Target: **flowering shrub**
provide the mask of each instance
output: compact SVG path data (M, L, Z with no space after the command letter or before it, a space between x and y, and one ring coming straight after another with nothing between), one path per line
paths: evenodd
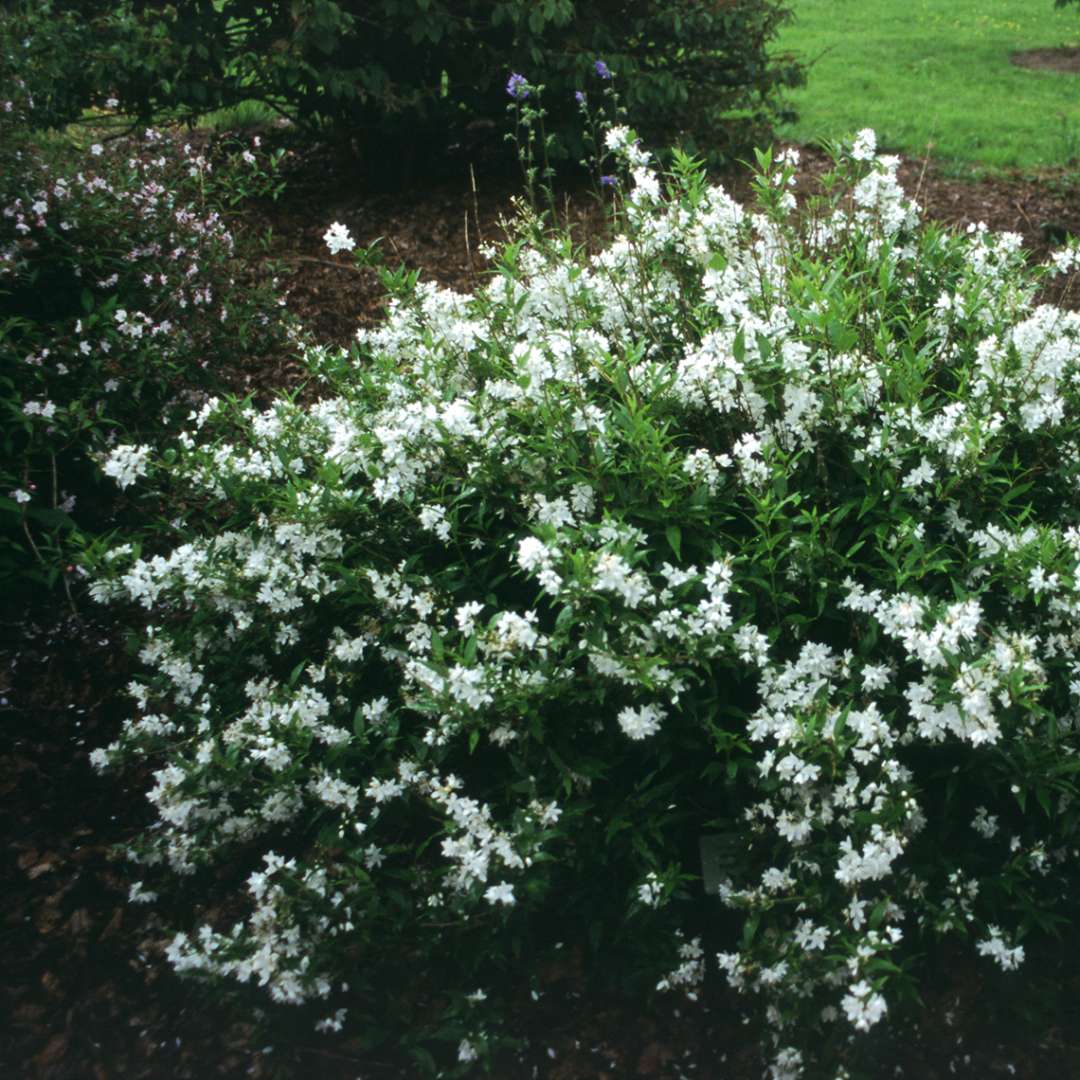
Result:
M244 195L276 192L278 157L245 146L221 158L217 174L202 152L151 129L140 139L94 143L85 151L36 145L26 134L39 103L29 88L15 85L12 100L0 100L0 140L8 150L0 186L0 357L5 373L0 386L0 415L4 453L0 468L0 570L36 580L54 581L67 561L61 537L78 524L99 528L105 517L97 474L88 457L121 432L153 431L190 410L192 396L221 383L221 367L245 354L256 354L283 340L283 323L265 275L247 270L237 280L236 239L218 209Z
M838 1075L857 1066L866 1035L919 986L918 956L944 934L966 939L988 967L1011 972L1024 961L1024 939L1068 916L1076 854L1080 613L1080 315L1035 303L1043 275L1076 270L1075 251L1030 271L1015 236L925 226L867 131L840 153L823 195L795 210L796 154L760 155L755 206L744 210L683 156L661 177L630 130L607 132L627 190L620 233L596 256L530 233L502 248L487 288L461 296L398 274L389 317L346 354L313 353L327 396L305 408L283 399L264 412L217 399L168 447L117 446L106 471L187 508L151 555L124 543L102 560L94 596L147 612L134 714L115 743L92 754L100 770L149 759L158 821L129 852L141 869L132 900L201 896L204 915L186 921L168 947L176 971L259 984L279 1003L314 1002L321 1029L394 1022L452 1040L463 1069L495 1044L500 960L521 980L570 942L591 944L597 965L645 992L691 992L718 976L759 1002L770 1076ZM723 874L702 903L698 839L727 837ZM420 965L439 988L439 1001L409 1007ZM729 941L706 948L720 908L729 909ZM352 250L346 229L333 224L326 238L337 252Z

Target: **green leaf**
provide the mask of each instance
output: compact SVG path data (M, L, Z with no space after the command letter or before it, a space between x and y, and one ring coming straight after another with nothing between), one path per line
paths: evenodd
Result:
M415 1059L420 1066L428 1075L433 1076L437 1075L439 1071L436 1061L432 1054L425 1048L418 1046L412 1046L409 1051L410 1055Z
M886 899L878 902L871 911L868 922L871 929L877 929L880 925L889 906L889 901Z
M745 950L749 949L753 942L760 922L760 913L754 912L748 916L743 927L742 940L742 948Z
M681 559L681 531L679 527L675 525L669 525L665 531L665 535L669 544L677 559Z
M29 506L26 511L27 517L39 523L48 528L57 528L70 531L76 527L74 521L66 512L59 509L41 508Z

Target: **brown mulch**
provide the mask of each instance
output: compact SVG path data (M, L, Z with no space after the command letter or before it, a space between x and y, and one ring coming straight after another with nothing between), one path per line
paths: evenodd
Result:
M133 1080L255 1077L405 1080L418 1072L389 1053L374 1060L344 1038L321 1039L274 1012L269 1030L197 987L170 976L160 961L161 924L153 909L127 904L128 871L109 854L150 819L140 776L123 783L91 773L86 754L112 738L128 707L122 689L131 674L115 627L41 611L0 629L0 711L5 737L0 750L0 820L4 829L3 975L0 979L0 1076L33 1080ZM412 192L370 194L338 159L320 150L294 156L292 182L280 205L260 208L253 221L275 226L268 257L277 264L286 302L318 340L343 344L380 317L381 293L376 276L328 255L321 236L332 221L346 223L363 246L382 236L388 263L403 262L446 286L467 291L483 279L477 240L496 240L520 183L506 174L477 175L475 191L467 168ZM553 974L543 1001L525 1016L532 1047L501 1065L498 1080L629 1080L679 1076L739 1080L760 1075L732 1002L721 995L696 1007L667 1003L644 1016L628 1014L616 1001L579 1000L573 976ZM1080 985L1060 956L1046 955L1041 973L1066 1006L1051 1010L1037 1035L999 1023L978 966L957 957L941 957L942 983L916 1028L903 1033L885 1060L909 1065L907 1075L925 1077L1080 1076L1080 1024L1075 1015ZM1019 176L965 181L943 175L933 162L911 161L902 166L902 180L935 219L960 227L974 221L1020 233L1034 257L1041 257L1068 232L1080 235L1080 199L1066 174L1036 182ZM584 237L598 226L599 209L579 188L559 197ZM823 155L805 151L810 174L823 169ZM729 187L744 194L745 181L732 176ZM276 383L295 370L287 365L272 375Z
M514 201L522 189L521 177L502 169L478 175L464 164L456 177L441 176L425 187L393 192L368 192L340 159L318 147L299 155L285 196L268 211L276 239L270 257L279 261L281 282L290 307L318 341L347 345L358 328L372 326L382 315L384 295L376 269L357 269L347 255L330 256L322 238L332 221L346 224L360 249L376 244L379 260L388 268L422 269L423 278L462 292L480 287L485 279L486 263L478 249L506 238L505 222L514 215ZM597 230L603 210L582 186L559 192L556 200L559 216L585 238Z

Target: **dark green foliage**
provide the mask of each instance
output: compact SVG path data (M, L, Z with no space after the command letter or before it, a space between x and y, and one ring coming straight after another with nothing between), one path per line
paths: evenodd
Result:
M782 114L781 91L802 81L801 69L790 56L770 57L767 48L788 11L783 0L386 0L182 0L168 5L152 0L85 0L75 9L43 21L41 5L22 17L57 63L81 67L76 79L63 72L65 112L111 88L127 110L145 120L168 112L191 116L248 99L259 99L301 123L346 131L374 156L399 146L422 161L426 151L440 151L471 122L501 119L506 101L505 83L512 70L547 88L545 99L557 147L577 158L575 90L596 88L595 60L603 59L618 78L620 91L641 134L670 142L675 137L727 157L743 152ZM76 26L85 28L81 44L74 40ZM64 40L63 59L52 46Z

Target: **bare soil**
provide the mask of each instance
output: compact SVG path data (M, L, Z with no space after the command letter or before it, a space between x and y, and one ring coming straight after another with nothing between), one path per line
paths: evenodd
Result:
M1052 71L1073 74L1080 74L1080 47L1072 46L1041 48L1015 52L1010 55L1010 60L1014 65L1035 70Z

